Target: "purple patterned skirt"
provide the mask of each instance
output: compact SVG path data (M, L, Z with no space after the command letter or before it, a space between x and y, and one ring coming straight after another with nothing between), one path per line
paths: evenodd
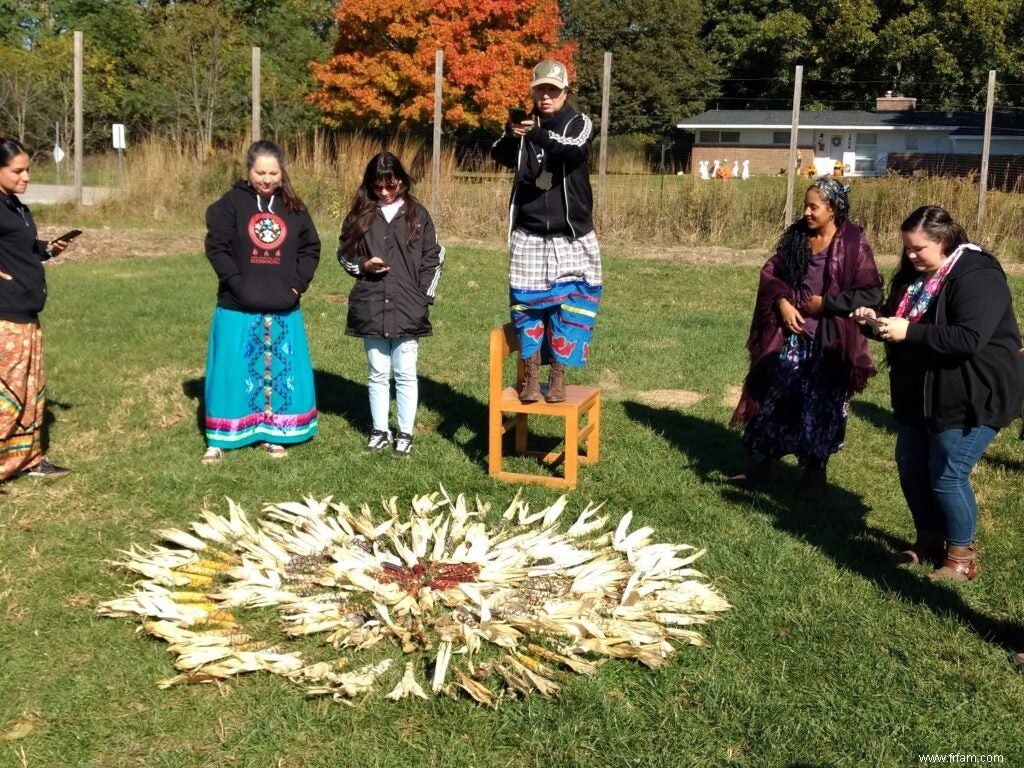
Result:
M804 335L791 334L785 337L774 375L762 402L759 413L748 422L742 440L743 446L755 461L775 460L791 453L796 456L801 467L824 467L831 455L843 447L851 393L838 359L821 350L820 345L815 339Z

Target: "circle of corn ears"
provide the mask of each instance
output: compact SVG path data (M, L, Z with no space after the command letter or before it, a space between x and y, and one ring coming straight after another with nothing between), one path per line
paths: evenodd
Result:
M633 659L656 669L675 652L675 643L703 645L703 636L692 629L731 607L691 564L705 552L687 544L654 543L648 526L630 532L631 511L611 530L600 506L588 505L565 531L558 524L567 502L564 496L537 513L517 495L493 527L486 524L491 505L477 500L471 509L462 494L453 500L442 486L439 492L413 498L406 516L399 513L397 497L382 499L383 515L375 516L365 503L358 512L328 499L267 505L257 525L229 498L227 517L205 510L188 532L171 528L158 533L171 546L133 547L115 564L143 576L131 595L101 603L99 615L141 617L143 631L167 641L180 674L158 682L159 686L217 681L254 671L270 671L303 686L309 695L326 695L344 703L381 685L389 699L464 692L481 704L494 707L502 697L538 693L554 697L570 673L594 675L607 658ZM323 640L312 652L285 649L313 636ZM393 657L405 660L403 672L392 671ZM354 654L372 662L353 668ZM261 625L263 637L248 627Z

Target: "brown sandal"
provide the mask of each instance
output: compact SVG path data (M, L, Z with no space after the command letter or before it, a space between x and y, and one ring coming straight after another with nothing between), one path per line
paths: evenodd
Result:
M958 581L971 581L976 578L978 570L974 557L975 551L973 546L961 546L951 545L946 556L943 560L941 566L928 576L933 581L951 580Z

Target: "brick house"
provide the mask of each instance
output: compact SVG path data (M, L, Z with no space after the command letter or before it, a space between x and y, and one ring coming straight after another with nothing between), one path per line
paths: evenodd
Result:
M906 173L922 170L935 174L964 175L979 171L984 129L984 113L964 112L928 112L915 110L916 99L888 94L878 99L875 111L801 111L798 133L798 162L803 173L813 165L816 174L831 173L838 161L848 176L879 176L890 170ZM696 175L702 161L726 163L730 168L747 160L751 174L784 174L788 161L791 121L791 110L710 110L678 123L677 128L694 134L688 170ZM1024 175L1024 126L1013 114L994 114L990 156L990 175L999 186L1019 186L1017 179Z

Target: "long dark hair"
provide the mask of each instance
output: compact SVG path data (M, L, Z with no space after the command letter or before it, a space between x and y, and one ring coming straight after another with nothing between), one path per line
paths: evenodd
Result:
M901 234L908 234L919 230L929 239L941 245L944 255L950 255L959 246L970 242L967 232L961 224L955 220L947 210L939 206L927 205L916 209L905 219L900 228ZM915 281L919 274L909 259L905 246L901 251L899 264L890 282L890 288L885 304L886 311L894 312L896 307L907 287Z
M260 140L251 144L246 153L246 162L247 172L251 171L256 159L262 156L268 156L276 159L280 167L281 175L280 192L286 208L293 213L304 211L305 205L292 186L285 162L284 153L278 145L268 140Z
M340 247L342 254L353 258L357 246L372 224L378 205L378 198L374 188L377 183L401 183L402 193L406 200L414 203L418 202L412 194L412 180L399 159L392 153L385 151L377 154L370 160L365 169L362 181L354 196L351 208L344 220L342 228L346 233ZM420 227L419 217L416 212L416 205L406 205L405 217L406 221L406 239L409 244L414 240Z
M802 216L786 229L777 243L776 252L781 254L782 258L777 275L788 285L793 288L798 288L803 280L812 256L809 244L810 231L805 220ZM830 177L823 176L815 180L807 190L815 189L834 214L836 227L841 226L848 216L849 212L848 186Z
M6 167L12 162L14 158L22 154L29 155L27 148L20 142L13 138L0 138L0 168Z

